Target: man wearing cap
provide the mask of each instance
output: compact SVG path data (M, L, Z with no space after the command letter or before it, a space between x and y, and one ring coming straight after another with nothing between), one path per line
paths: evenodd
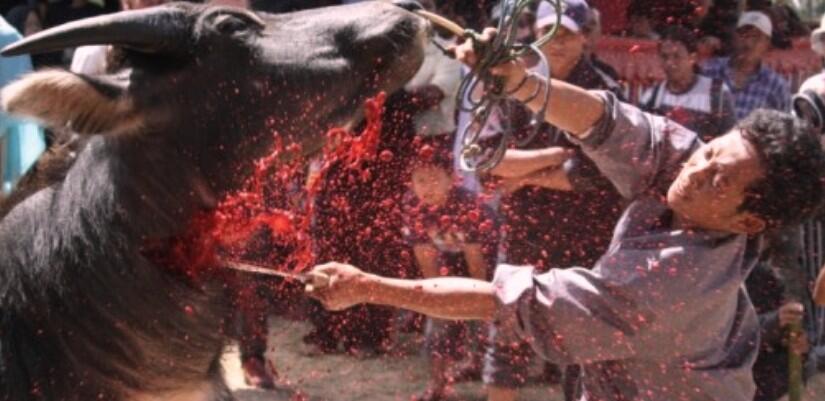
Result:
M790 86L785 79L762 63L763 59L771 48L772 23L767 15L758 11L750 11L742 14L737 24L737 28L734 40L734 56L714 59L707 62L704 68L704 73L712 78L723 79L732 90L735 98L735 109L737 120L741 120L749 115L754 109L763 108L784 111L789 111L790 101Z
M559 130L548 125L528 143L521 147L522 153L509 152L503 161L491 173L502 178L505 191L501 209L505 233L502 244L504 262L516 265L532 265L543 271L560 266L592 266L609 244L612 230L620 215L624 202L606 178L602 177L595 165ZM560 25L555 36L540 49L551 65L550 76L587 89L609 90L619 96L620 87L609 75L594 67L585 53L593 12L584 0L563 0L562 5L563 14L559 16L549 2L541 2L537 10L535 26L536 36L540 37L551 31L558 20ZM488 387L490 401L513 400L526 379L529 357L532 353L526 342L516 346L495 341L496 336L493 328L491 345L485 358L483 378ZM545 157L534 149L549 148L571 154L564 166L569 181L565 191L541 183L544 174L551 174L550 169L523 175L518 166L533 154L538 158ZM567 368L563 383L566 398L573 399L576 388L576 368ZM550 365L545 373L551 376L558 376L558 369ZM520 160L511 160L509 156L516 156ZM554 216L551 220L538 216ZM519 116L507 116L517 120ZM557 224L561 220L568 224Z

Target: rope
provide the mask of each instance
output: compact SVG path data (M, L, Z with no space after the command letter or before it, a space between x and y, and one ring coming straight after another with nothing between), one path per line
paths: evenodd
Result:
M479 58L477 63L461 82L457 97L457 102L461 111L468 112L472 115L470 123L459 132L462 149L460 160L460 165L463 170L484 172L493 168L501 161L507 148L514 142L517 146L522 146L531 141L540 130L549 101L550 86L545 84L540 95L543 102L539 110L532 115L529 127L530 133L526 139L519 142L515 142L515 128L504 118L502 129L502 137L494 149L484 149L480 143L484 131L493 113L498 110L505 115L511 115L513 104L508 99L504 89L503 81L489 72L492 67L524 56L531 52L538 56L540 66L549 74L551 65L539 48L554 37L561 23L562 7L561 0L502 0L499 5L502 11L497 28L499 33L491 43L482 46L479 33L471 30L464 30L464 36L473 41ZM536 1L547 1L555 8L557 19L552 30L531 44L527 45L517 43L518 29L518 22L525 11ZM479 97L474 97L473 93L481 93ZM468 106L464 104L465 99Z

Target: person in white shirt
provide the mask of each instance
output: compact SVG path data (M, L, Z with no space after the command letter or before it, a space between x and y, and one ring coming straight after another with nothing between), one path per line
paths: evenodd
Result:
M706 142L727 132L736 122L733 93L721 79L713 79L698 73L697 60L697 38L692 32L683 27L673 26L664 32L659 45L659 55L666 79L645 92L640 100L640 106L647 111L666 116L672 120L694 131L702 134L702 139Z

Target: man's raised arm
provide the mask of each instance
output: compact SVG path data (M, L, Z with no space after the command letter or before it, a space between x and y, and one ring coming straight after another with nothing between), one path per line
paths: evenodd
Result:
M521 60L514 60L492 68L491 73L505 80L505 90L511 97L524 103L533 110L541 110L544 96L533 96L537 93L542 94L545 88L550 87L549 103L545 113L546 121L569 134L573 142L578 142L586 156L595 163L600 173L609 180L624 198L633 199L651 189L665 189L690 154L702 144L696 134L662 117L650 115L631 105L623 103L609 93L586 90L567 83L530 74ZM477 56L471 43L465 43L455 49L457 58L472 66L477 62ZM482 42L488 41L495 36L495 29L488 28L481 37Z
M601 118L605 111L604 102L602 98L579 87L560 81L552 79L548 81L541 77L529 73L527 68L521 60L514 60L493 68L492 72L505 80L505 90L512 98L521 102L534 111L538 111L542 107L543 96L532 96L536 93L542 94L547 85L551 85L549 103L545 116L545 120L556 127L575 136L581 136L594 126ZM478 58L471 41L467 41L455 49L457 59L471 66L475 64ZM497 32L492 28L486 28L481 36L482 41L491 41ZM531 97L536 98L527 103Z

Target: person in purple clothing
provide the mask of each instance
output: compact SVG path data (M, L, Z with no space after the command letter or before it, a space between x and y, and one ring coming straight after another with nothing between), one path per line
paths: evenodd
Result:
M539 355L554 362L582 364L583 400L704 400L751 401L755 390L751 368L757 353L759 330L757 317L743 284L758 255L759 234L767 229L797 223L819 207L825 175L825 155L808 125L786 113L758 110L727 133L704 145L695 133L660 116L648 114L606 92L591 92L563 82L531 75L519 59L495 67L492 72L502 78L511 96L538 111L541 100L529 100L535 91L551 86L546 120L568 134L630 203L616 226L610 246L593 268L553 269L538 275L530 267L499 265L492 283L464 278L441 278L422 280L396 280L363 273L355 267L333 262L311 269L313 282L324 285L307 287L308 293L335 310L362 303L397 306L444 319L490 319L509 336L526 339ZM478 59L471 42L456 48L457 57L472 66ZM481 38L489 42L496 32L488 28Z
M422 143L418 159L411 168L410 181L410 190L404 198L405 234L412 248L415 260L424 279L445 276L470 277L479 280L489 280L496 262L499 234L498 218L491 207L481 202L476 194L454 183L450 150L445 141L442 147L438 145L438 139ZM430 318L426 322L425 337L425 347L430 365L430 378L428 387L422 394L415 396L413 400L432 401L448 398L452 394L450 369L467 354L469 363L481 364L479 351L471 351L473 340L478 340L479 335L463 322Z

